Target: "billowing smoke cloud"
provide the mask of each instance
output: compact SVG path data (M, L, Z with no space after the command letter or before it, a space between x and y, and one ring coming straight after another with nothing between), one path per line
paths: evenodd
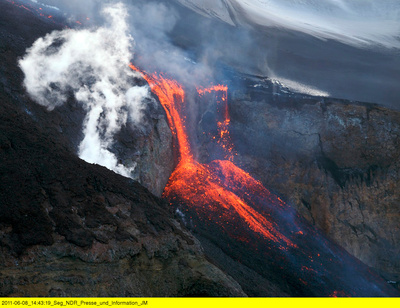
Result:
M25 74L24 84L29 94L35 101L51 110L65 103L69 96L73 95L77 101L81 103L87 113L83 128L84 138L79 147L79 156L88 162L102 165L124 176L129 176L135 166L126 167L118 163L116 156L110 151L114 136L127 122L128 118L134 121L140 121L144 107L144 98L149 97L148 87L133 86L132 78L138 76L128 67L133 55L132 50L134 42L128 30L126 8L120 3L107 6L102 13L109 24L95 29L91 29L54 31L43 38L38 39L33 45L19 64Z

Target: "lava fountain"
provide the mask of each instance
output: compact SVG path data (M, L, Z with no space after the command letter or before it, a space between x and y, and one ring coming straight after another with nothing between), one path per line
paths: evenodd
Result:
M188 135L185 112L185 91L179 83L160 74L146 74L131 64L132 69L140 72L164 108L174 139L174 145L177 165L168 182L163 195L170 203L181 210L197 232L205 234L216 241L220 247L238 261L279 283L291 294L302 296L391 296L398 295L395 289L388 285L370 269L339 247L328 240L317 230L308 224L296 211L267 189L263 185L233 163L234 153L233 146L229 133L229 117L227 87L222 85L213 86L208 88L197 88L198 95L205 100L207 95L215 95L217 99L217 111L221 119L217 121L218 134L214 137L225 153L223 160L215 160L207 164L202 164L195 159Z

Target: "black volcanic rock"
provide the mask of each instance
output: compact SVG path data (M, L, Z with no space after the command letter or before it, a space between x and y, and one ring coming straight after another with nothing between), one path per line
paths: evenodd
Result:
M73 141L70 136L79 131L71 125L67 134L57 123L63 122L62 110L50 113L29 100L22 88L22 73L17 66L17 59L34 40L57 27L49 21L41 21L33 13L15 6L8 2L0 1L1 18L0 23L0 231L0 296L194 296L198 295L219 296L246 296L238 284L205 259L199 242L174 219L174 214L165 202L153 195L136 181L117 175L103 167L86 163L76 156ZM83 119L78 107L73 110L75 102L71 102L70 108L71 124Z

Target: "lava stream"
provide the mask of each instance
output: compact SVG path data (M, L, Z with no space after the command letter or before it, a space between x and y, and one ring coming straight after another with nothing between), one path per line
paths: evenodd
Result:
M167 79L162 76L155 73L150 76L150 75L145 74L139 70L132 64L128 65L134 70L140 72L145 80L147 81L152 91L159 99L159 100L166 112L169 126L174 136L175 141L178 145L178 149L179 161L183 163L186 162L193 162L193 157L191 151L190 144L186 132L185 124L180 115L182 111L185 93L182 87L175 80Z
M177 166L170 178L163 195L170 200L179 200L201 212L205 212L207 216L213 214L218 216L221 220L214 222L223 227L228 224L234 224L235 216L239 216L251 230L276 243L283 250L290 246L295 247L293 243L278 230L278 226L252 208L235 190L269 196L269 192L257 181L248 174L228 160L215 161L209 164L201 164L194 159L191 149L185 124L185 118L183 114L183 105L185 94L183 88L175 81L164 77L160 74L148 75L141 71L142 76L149 84L153 93L157 95L166 112L169 124L179 148L179 161ZM221 139L226 138L220 145L230 153L231 145L229 136L226 132L229 121L229 115L227 107L227 87L220 85L204 89L197 89L200 95L217 91L222 91L221 101L225 103L223 107L224 113L224 119L220 134ZM141 72L134 65L130 64L131 69Z

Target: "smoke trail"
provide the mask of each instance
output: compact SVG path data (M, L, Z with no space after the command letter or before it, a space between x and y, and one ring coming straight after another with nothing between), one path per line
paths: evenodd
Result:
M274 75L271 79L272 82L281 86L287 88L291 91L308 95L325 97L329 97L330 95L331 94L327 92L319 89L315 87L302 83L297 81L279 77Z
M86 29L80 30L69 29L61 31L55 31L42 38L38 39L19 63L25 75L24 84L29 94L35 101L51 110L65 103L69 95L74 95L75 99L82 104L87 113L84 123L83 130L84 138L79 147L79 156L88 162L102 165L124 176L129 176L135 166L126 167L118 163L116 156L110 151L113 141L113 137L129 119L140 122L145 98L150 96L147 88L132 87L132 78L138 75L127 67L133 55L132 50L134 42L128 31L127 14L123 4L118 3L106 6L102 12L109 25L90 30Z

